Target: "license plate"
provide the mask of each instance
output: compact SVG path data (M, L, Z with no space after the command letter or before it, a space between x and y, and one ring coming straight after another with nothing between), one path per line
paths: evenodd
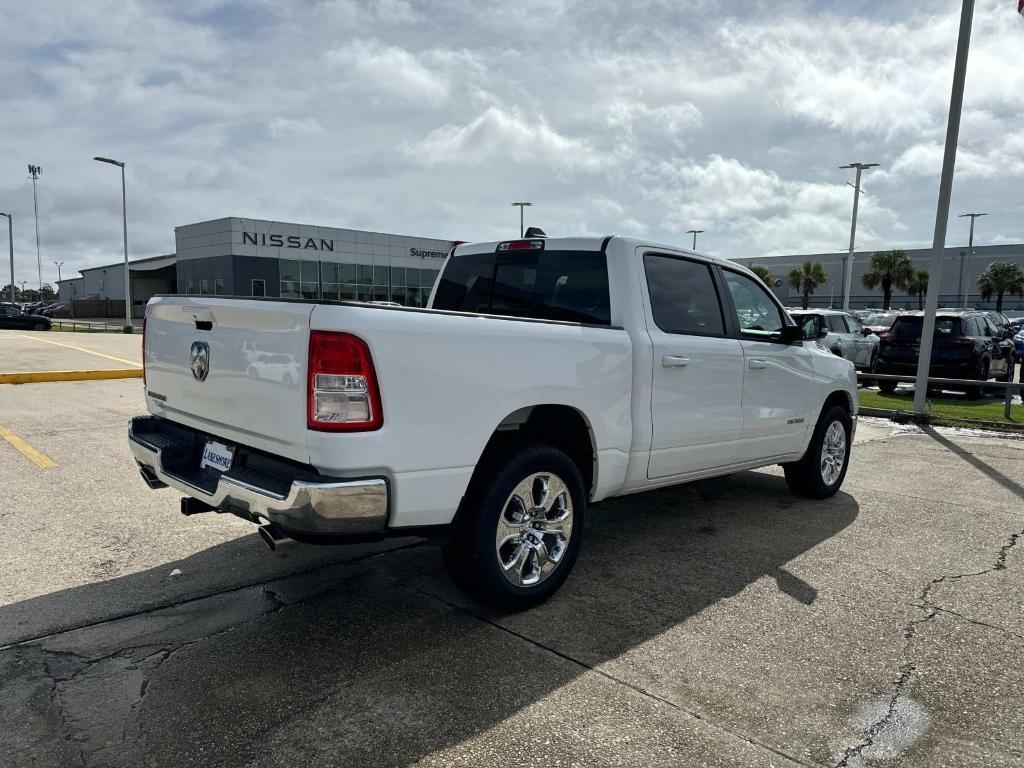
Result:
M200 468L203 469L209 467L222 472L229 470L232 464L235 448L216 441L207 441L203 453Z

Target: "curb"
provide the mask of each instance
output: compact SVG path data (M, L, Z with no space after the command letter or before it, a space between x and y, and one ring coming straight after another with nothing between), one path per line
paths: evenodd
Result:
M120 379L135 378L143 378L143 368L133 368L131 369L75 370L67 371L47 371L0 373L0 384L19 384L30 383Z

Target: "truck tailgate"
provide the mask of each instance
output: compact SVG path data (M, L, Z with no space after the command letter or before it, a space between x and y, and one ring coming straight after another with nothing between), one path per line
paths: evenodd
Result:
M232 441L308 464L309 454L306 442L306 374L310 317L313 305L306 303L186 297L157 297L147 306L145 350L147 400L152 413Z

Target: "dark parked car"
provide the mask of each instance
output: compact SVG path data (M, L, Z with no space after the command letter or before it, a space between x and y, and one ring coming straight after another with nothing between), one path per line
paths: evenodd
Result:
M880 337L887 335L899 313L895 312L875 312L868 315L862 322L863 326Z
M46 317L55 318L66 318L71 316L71 304L64 302L66 303L56 303L42 310L40 314Z
M11 329L45 331L53 328L50 320L44 317L28 314L16 307L9 305L0 305L0 329Z
M994 324L986 311L963 311L938 314L936 321L929 376L986 381L994 377L1001 381L1012 381L1016 358L1012 339L1005 338L1002 330ZM914 312L898 316L887 335L880 341L878 374L916 375L923 322L923 312ZM879 381L879 388L884 392L893 392L898 384L893 381ZM963 387L968 397L981 397L982 387Z

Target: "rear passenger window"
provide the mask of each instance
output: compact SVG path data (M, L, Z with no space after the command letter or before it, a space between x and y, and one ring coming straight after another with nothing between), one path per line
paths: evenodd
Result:
M663 332L696 335L724 335L724 321L716 287L708 265L693 261L648 253L644 258L644 263L654 322Z
M848 331L842 316L838 315L828 315L827 319L829 330L836 333L847 333Z

